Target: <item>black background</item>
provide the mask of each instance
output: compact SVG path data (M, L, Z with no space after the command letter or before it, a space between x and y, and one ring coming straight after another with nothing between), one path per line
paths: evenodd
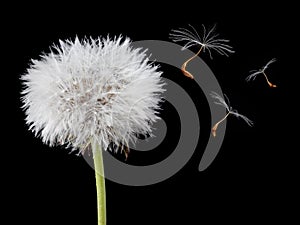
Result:
M274 221L290 219L293 214L290 210L290 201L295 198L293 192L294 184L292 156L297 149L291 143L293 133L288 126L293 124L292 114L287 116L287 110L294 111L288 102L293 81L283 68L284 57L282 43L286 41L285 30L292 32L288 27L294 22L293 15L283 16L289 9L280 4L264 6L255 2L236 5L220 5L216 3L208 5L184 2L168 8L148 2L134 10L135 3L128 3L126 9L117 3L112 6L86 4L82 2L76 10L67 7L62 9L59 5L45 5L42 10L25 8L19 12L11 10L7 17L2 19L5 24L4 40L3 44L5 60L3 66L7 69L2 76L6 78L3 97L5 118L5 131L2 162L5 191L2 198L8 197L6 208L13 213L10 219L11 223L20 222L32 224L96 224L96 196L94 172L83 159L60 147L51 148L45 145L30 132L25 124L20 99L21 84L18 77L25 72L31 58L38 58L42 52L48 52L51 45L61 39L78 37L122 34L129 37L134 41L151 39L156 40L168 40L169 31L174 28L183 27L189 24L201 29L201 24L210 25L217 23L217 31L222 37L230 39L235 51L229 58L215 54L213 61L204 53L201 57L213 71L224 91L229 97L233 106L254 121L255 125L252 129L243 122L233 117L229 118L224 142L218 155L209 168L202 172L197 170L211 127L208 107L201 90L197 89L193 82L181 74L179 70L162 65L164 76L175 81L187 90L194 100L204 105L196 105L200 115L201 129L200 143L193 157L183 169L168 180L155 185L140 187L127 186L107 181L107 224L199 224L209 222L227 222L240 224ZM272 58L278 59L268 70L270 81L278 85L276 89L269 88L262 77L258 77L254 82L246 83L245 78L250 70L259 68ZM156 158L161 159L171 152L165 144L152 154L144 155L132 151L127 163L138 164L142 161L146 163ZM163 114L168 120L169 126L176 127L168 135L171 147L178 132L176 125L179 119L168 104ZM121 7L121 12L114 11Z

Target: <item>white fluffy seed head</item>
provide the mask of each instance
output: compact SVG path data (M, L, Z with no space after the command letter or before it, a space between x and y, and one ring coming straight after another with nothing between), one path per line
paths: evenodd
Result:
M42 55L40 60L33 60L31 65L26 74L21 76L24 86L22 93L23 108L25 109L27 123L36 136L41 136L43 141L51 146L61 144L77 149L82 153L90 146L91 140L95 140L106 150L112 142L116 147L126 144L130 141L135 142L137 133L144 134L151 132L151 123L158 119L157 112L161 98L160 94L164 91L161 73L157 71L157 67L150 63L145 51L141 49L134 49L130 46L131 42L127 37L124 41L122 37L112 39L108 38L86 39L81 41L77 38L73 41L60 41L60 45L55 47L49 54Z

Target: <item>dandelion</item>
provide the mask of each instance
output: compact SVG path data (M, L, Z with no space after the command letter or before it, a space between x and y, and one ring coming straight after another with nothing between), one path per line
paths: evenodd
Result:
M188 49L193 46L200 46L200 48L196 54L183 63L181 69L184 75L192 79L194 78L192 74L186 70L187 64L199 55L201 51L205 52L207 50L212 60L212 56L211 51L213 50L222 55L228 56L229 53L234 53L231 46L228 45L229 40L223 39L218 38L219 34L216 34L215 31L216 25L207 31L204 25L202 25L203 29L202 37L199 35L195 28L191 25L189 25L191 29L181 28L177 30L173 30L170 34L170 38L175 42L185 42L185 44L182 48L182 50Z
M274 58L270 60L265 66L258 70L254 70L250 71L251 74L250 75L246 77L246 81L248 82L252 80L255 80L257 76L257 75L262 74L263 74L269 86L273 88L277 87L277 85L272 84L268 79L267 75L266 75L265 71L269 66L271 64L277 60Z
M224 95L226 99L225 101L220 95L215 92L211 92L211 94L210 94L212 98L216 99L215 104L223 106L225 109L226 107L227 114L212 127L212 134L215 138L216 134L216 131L220 123L222 122L231 114L239 118L242 118L249 126L253 126L253 122L245 116L240 114L230 106L230 103L228 98L224 93Z
M80 41L77 37L74 42L70 40L60 41L60 46L54 46L49 54L43 54L40 60L32 60L32 64L25 74L21 76L24 86L22 93L23 106L26 116L26 121L30 130L34 132L36 136L41 137L43 142L51 146L58 145L63 145L77 151L82 155L88 148L92 151L95 165L98 209L98 225L106 224L105 178L100 174L104 174L102 155L102 151L108 149L117 151L118 147L125 146L125 154L127 154L129 141L136 142L136 133L143 134L151 133L151 124L159 118L157 114L164 84L161 79L161 72L157 71L158 67L150 63L145 50L132 48L130 39L120 37L112 39L108 38L86 39Z

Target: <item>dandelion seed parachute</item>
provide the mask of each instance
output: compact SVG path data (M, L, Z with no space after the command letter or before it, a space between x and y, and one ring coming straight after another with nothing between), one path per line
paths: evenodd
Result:
M180 28L176 30L172 30L170 34L170 38L175 42L181 42L185 43L181 50L184 50L193 46L201 46L197 53L185 61L182 66L181 69L184 75L192 79L195 77L188 71L186 69L187 64L199 55L201 51L205 52L207 50L212 60L212 56L211 49L222 55L228 56L229 53L234 53L231 46L228 44L229 40L223 39L218 38L218 34L215 33L215 25L207 31L204 25L202 25L203 31L201 37L198 33L195 28L191 25L189 25L191 29L184 28Z
M240 118L244 120L249 126L253 126L253 121L252 121L245 116L241 114L240 114L230 106L230 103L228 98L224 93L226 100L219 95L219 94L215 92L211 92L210 96L217 101L214 102L214 103L221 106L225 108L227 112L227 114L214 125L211 130L214 137L216 136L216 132L219 125L221 123L231 114L238 118Z
M210 29L207 30L204 25L202 25L203 31L201 37L198 33L195 28L191 25L189 25L191 29L184 28L174 29L170 34L170 39L171 39L175 42L182 42L186 44L182 47L182 51L193 46L199 46L203 47L203 51L208 50L211 60L212 58L211 50L215 50L218 53L222 55L228 56L229 53L234 53L231 46L227 43L230 41L226 39L222 39L218 38L219 34L215 33L215 31L216 25L215 25Z
M22 96L23 105L26 115L26 122L37 137L41 136L43 142L50 145L65 144L74 150L78 149L81 154L91 143L91 139L96 140L103 149L107 149L112 142L116 146L124 145L130 141L135 142L137 133L145 134L151 132L151 123L158 119L157 111L161 100L161 94L164 90L160 72L157 67L150 63L145 50L132 48L130 39L120 37L112 39L108 38L86 39L80 41L77 37L74 41L68 40L59 42L59 46L54 46L49 54L43 54L40 60L32 60L31 66L21 78L24 85Z
M250 75L247 76L245 80L248 82L252 80L255 80L257 76L257 75L261 74L265 76L266 81L271 88L276 88L277 86L270 82L265 72L265 71L270 65L271 64L275 62L277 60L274 58L272 59L263 67L259 70L254 70L250 71Z

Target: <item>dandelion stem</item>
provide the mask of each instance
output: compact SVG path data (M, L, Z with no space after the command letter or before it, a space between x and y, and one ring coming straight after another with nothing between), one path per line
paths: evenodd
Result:
M92 144L93 154L94 164L96 179L97 199L98 220L98 225L106 225L106 196L105 185L104 168L103 161L102 150L99 144L95 141L94 140Z
M277 86L271 83L268 79L267 75L264 73L266 72L262 72L267 82L270 87L277 87Z
M212 133L215 138L216 135L216 131L218 127L218 125L222 122L229 116L230 112L229 112L224 116L226 117L224 117L214 125L212 129Z
M203 48L203 45L201 45L201 47L198 52L186 61L184 63L181 68L181 70L185 76L190 77L188 78L194 79L193 75L189 72L186 70L186 67L189 62L199 55Z

